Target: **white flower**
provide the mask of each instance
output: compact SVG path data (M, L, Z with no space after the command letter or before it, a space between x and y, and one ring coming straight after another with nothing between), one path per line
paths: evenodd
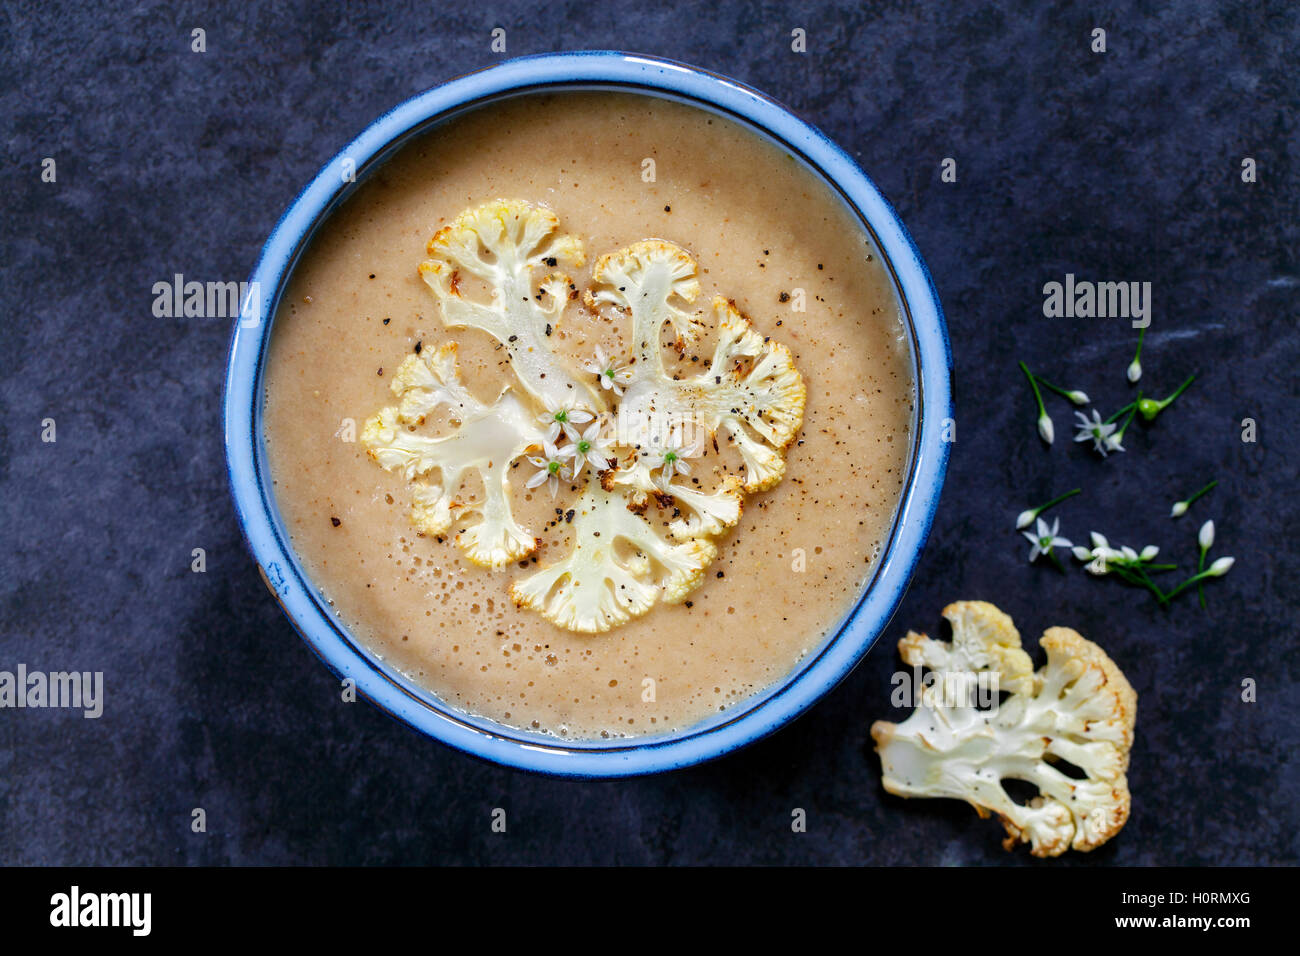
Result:
M1231 569L1235 562L1235 558L1231 557L1223 557L1216 560L1205 573L1209 576L1220 577L1226 574Z
M1016 520L1016 529L1021 530L1031 525L1039 513L1038 509L1028 509L1020 513Z
M625 366L619 366L598 346L595 352L594 360L584 367L587 371L598 376L602 388L608 390L612 389L615 394L621 396L624 388L632 382L632 370Z
M558 451L551 442L547 440L543 447L544 457L529 456L527 460L539 469L526 483L527 488L534 489L546 483L553 498L556 493L560 480L570 481L570 471L564 460L568 455L568 449L563 452Z
M1094 549L1109 549L1109 544L1106 537L1096 532L1090 532L1090 539Z
M1122 433L1118 433L1107 436L1105 440L1105 447L1104 454L1108 451L1116 451L1123 452L1125 450L1122 444Z
M690 468L687 459L698 456L702 450L702 443L698 438L689 446L685 445L683 438L675 431L666 441L659 461L651 469L660 471L656 482L667 493L672 478L677 474L690 475Z
M1135 358L1129 366L1127 370L1127 378L1130 383L1135 383L1141 378L1142 370L1139 359Z
M1091 563L1087 565L1087 571L1094 575L1100 576L1108 573L1109 569L1106 556L1105 554L1099 554Z
M1089 404L1090 400L1088 395L1084 392L1080 390L1072 390L1065 393L1067 398L1076 405L1084 405Z
M1040 436L1044 442L1050 445L1054 440L1054 427L1051 418L1044 412L1039 418L1037 422L1038 429Z
M562 433L572 440L577 440L579 432L577 427L592 421L594 417L591 412L578 408L570 401L563 405L540 415L538 421L549 428L545 437L548 443L554 444Z
M1109 451L1118 446L1118 440L1112 445L1108 440L1117 427L1114 423L1106 423L1102 421L1098 411L1093 408L1092 413L1093 418L1091 422L1083 412L1074 412L1079 421L1078 430L1074 438L1074 442L1094 441L1094 450L1106 456Z
M1058 518L1049 529L1045 519L1038 518L1035 533L1025 531L1021 534L1033 544L1028 560L1032 563L1041 555L1052 556L1055 547L1072 548L1072 542L1058 536L1060 523Z
M1207 551L1212 547L1215 536L1215 529L1213 520L1207 520L1201 527L1198 533L1198 543L1202 551Z
M1185 500L1174 503L1170 516L1172 518L1176 518L1180 517L1186 513L1190 506L1189 502Z
M1095 556L1093 551L1083 546L1076 545L1072 547L1072 552L1075 558L1081 562L1088 562L1094 559Z
M590 465L594 471L598 473L607 470L610 466L609 461L615 457L608 447L608 439L601 435L602 421L597 419L570 445L561 452L572 458L572 477L575 479L582 474L585 466Z
M1159 547L1152 545L1148 545L1141 551L1140 556L1141 560L1148 562L1154 559L1159 553Z

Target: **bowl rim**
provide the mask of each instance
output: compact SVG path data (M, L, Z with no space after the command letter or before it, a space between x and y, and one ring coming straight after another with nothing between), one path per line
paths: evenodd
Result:
M951 353L942 310L930 274L899 217L871 180L837 144L772 98L733 79L673 60L621 51L597 50L519 57L445 82L409 99L380 116L322 167L282 214L263 247L231 335L223 407L227 473L243 536L265 583L301 637L332 671L386 713L446 745L493 763L554 776L584 778L629 777L680 768L714 759L773 733L813 705L843 680L882 635L902 599L931 529L950 454L944 426L952 419ZM916 392L908 470L888 539L856 604L848 611L833 634L778 681L722 714L668 734L621 739L605 744L522 731L452 708L381 662L330 613L298 561L279 518L262 449L262 377L273 318L289 277L320 224L380 165L414 137L460 113L506 97L562 89L617 89L681 101L738 120L789 150L840 196L870 236L892 278L910 343Z

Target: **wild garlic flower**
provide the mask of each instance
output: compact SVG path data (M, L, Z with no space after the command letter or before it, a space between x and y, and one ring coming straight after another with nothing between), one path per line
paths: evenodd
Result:
M1087 564L1087 571L1098 576L1106 574L1110 571L1112 563L1128 563L1129 559L1125 553L1126 550L1136 560L1139 556L1130 549L1117 549L1111 548L1107 539L1098 532L1090 532L1091 548L1077 546L1072 548L1072 552L1076 559Z
M550 440L543 445L543 456L528 456L527 460L539 470L526 482L526 487L534 490L545 483L553 498L557 492L560 480L569 481L571 477L570 469L565 460L568 456L568 449L561 453Z
M1091 422L1083 412L1074 412L1078 421L1076 434L1074 438L1075 442L1093 441L1095 450L1105 457L1111 450L1123 450L1117 439L1114 443L1109 440L1118 427L1113 423L1103 422L1098 411L1094 407Z
M616 457L609 447L608 439L601 434L603 422L598 418L571 444L560 452L572 459L572 476L575 480L580 476L586 466L590 465L595 472L599 473L610 468L610 462Z
M613 391L615 395L621 396L625 387L632 382L632 370L628 367L619 365L598 346L595 351L594 360L585 366L586 371L596 375L600 382L602 389Z
M567 402L559 407L541 414L538 418L539 423L547 427L546 442L554 444L562 433L572 441L576 441L579 436L578 427L592 421L594 416L591 412L578 408L571 402Z
M1059 536L1060 520L1056 519L1050 528L1044 519L1038 517L1035 532L1023 531L1022 535L1033 544L1027 561L1032 563L1041 555L1055 561L1054 550L1058 546L1069 550L1073 547L1072 542Z
M1202 552L1206 552L1213 546L1215 534L1215 528L1213 520L1207 520L1200 528L1198 534L1198 543Z
M667 493L671 480L676 474L689 475L691 470L687 459L697 457L703 449L703 444L698 438L687 446L681 433L673 432L664 444L657 463L652 466L652 470L658 470L657 483Z

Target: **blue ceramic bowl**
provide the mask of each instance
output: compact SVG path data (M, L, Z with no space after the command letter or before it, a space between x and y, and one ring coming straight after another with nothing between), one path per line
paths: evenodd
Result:
M673 62L639 55L600 51L521 58L452 81L412 98L378 119L328 163L298 196L273 229L250 281L262 294L248 297L232 338L224 403L225 436L230 484L247 543L266 582L301 635L329 667L387 713L457 749L500 764L557 775L589 778L649 774L710 760L770 734L807 709L847 675L886 627L905 591L931 527L946 468L949 447L942 439L943 421L951 417L951 358L940 305L925 265L893 209L853 161L830 140L771 99L735 81ZM683 102L732 119L781 145L828 183L859 216L892 278L908 332L917 391L908 472L892 530L864 593L830 639L779 682L716 717L675 733L606 742L568 741L515 729L455 710L388 667L350 634L312 585L292 549L272 493L262 429L263 373L272 320L293 267L318 228L363 180L409 140L454 115L503 97L563 89L615 89ZM355 184L343 173L355 168Z

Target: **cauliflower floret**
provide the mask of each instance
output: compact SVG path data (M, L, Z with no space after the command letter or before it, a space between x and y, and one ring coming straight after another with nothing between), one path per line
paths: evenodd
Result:
M482 403L462 385L456 360L454 342L420 356L408 356L390 385L400 404L384 408L365 423L360 439L372 458L388 471L399 471L412 485L412 522L421 533L441 536L457 522L473 516L479 520L464 525L455 540L472 562L487 567L499 567L534 553L537 538L515 523L510 507L508 470L512 462L532 446L541 444L544 436L535 419L507 386L492 404ZM434 438L410 430L438 407L447 405L458 424L453 434ZM454 497L465 474L476 470L482 478L482 501L475 503L458 502ZM436 469L441 473L438 484L422 480Z
M1000 817L1008 833L1004 847L1027 841L1034 856L1057 856L1069 848L1089 852L1115 835L1127 820L1131 803L1126 774L1133 738L1137 695L1115 663L1098 647L1069 628L1050 627L1041 640L1048 663L1035 674L1009 616L985 602L957 602L942 612L952 625L954 639L949 646L913 632L899 642L900 654L909 665L970 676L980 671L999 675L999 689L1012 694L994 710L979 710L968 696L926 692L912 715L901 724L877 722L870 729L882 762L883 784L890 793L906 797L943 797L967 800L984 817L991 811ZM1025 806L1012 801L1001 783L1010 777L1035 785L1040 793ZM1078 779L1058 769L1063 762L1078 768L1084 775Z
M534 609L560 627L583 633L605 632L649 611L659 597L670 603L681 602L701 583L706 569L716 556L716 547L705 538L692 538L676 544L662 539L644 519L629 509L624 495L606 490L597 482L591 482L575 506L574 546L568 557L512 584L511 595L517 604Z
M700 291L695 262L686 251L671 243L661 240L645 240L599 258L593 269L593 279L602 286L588 300L589 306L607 302L630 311L633 321L633 334L640 347L662 372L663 368L658 342L663 323L670 321L679 340L689 342L698 338L702 325L697 316L680 309L673 300L678 299L688 304L694 302Z
M743 511L743 482L733 474L725 477L717 490L712 493L703 492L677 480L672 480L665 487L653 481L649 468L636 466L607 474L603 484L610 490L621 487L630 489L628 508L643 513L652 501L663 508L673 507L674 515L667 525L668 534L675 539L719 536L737 524Z
M665 321L671 323L679 339L694 340L700 324L675 304L676 299L690 304L699 292L694 260L681 248L661 240L648 240L598 259L592 273L599 290L592 298L593 304L607 301L630 312L636 360L619 409L625 443L643 448L654 447L665 433L675 428L703 428L711 437L724 428L746 465L745 491L764 491L779 482L785 470L784 451L801 427L807 389L786 345L765 339L738 310L734 303L717 296L712 304L719 337L709 368L700 374L675 380L665 372L659 338Z
M596 408L604 407L598 390L573 376L547 342L576 289L567 274L558 270L539 275L543 269L555 270L562 265L577 268L586 262L582 243L577 238L557 233L559 220L551 210L523 201L496 200L467 210L433 236L427 247L429 258L418 267L421 275L438 300L444 324L450 328L476 327L495 337L505 349L522 387L549 410L578 401ZM460 284L466 274L483 281L491 292L491 302L479 302L465 296Z

